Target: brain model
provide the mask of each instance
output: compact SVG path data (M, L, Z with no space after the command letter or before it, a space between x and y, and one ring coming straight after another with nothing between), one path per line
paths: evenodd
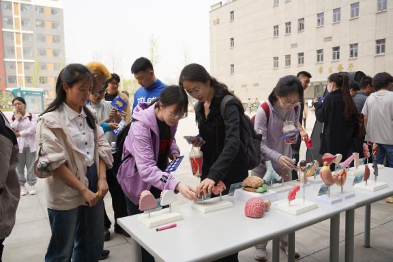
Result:
M247 217L256 218L262 218L264 214L265 210L265 203L262 198L251 198L246 202L245 209L245 214Z
M263 186L263 179L256 176L249 176L251 177L247 177L242 183L243 190L251 192L256 192L256 191L258 188Z

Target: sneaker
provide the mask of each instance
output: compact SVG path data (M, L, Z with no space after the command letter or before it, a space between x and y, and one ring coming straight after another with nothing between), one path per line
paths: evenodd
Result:
M23 196L27 195L27 190L25 186L22 186L21 189L21 196Z
M288 256L288 246L282 245L280 245L280 248L284 251L287 256ZM298 250L295 246L295 259L301 258L300 257L300 255Z
M390 197L385 199L386 203L393 204L393 197Z
M110 253L110 251L108 250L103 250L102 252L99 260L103 260L107 259Z
M104 234L104 241L109 241L110 239L110 233L109 229L105 229Z
M29 189L29 195L35 195L36 194L36 190L35 186L30 186Z
M256 246L256 249L254 253L254 259L258 261L264 262L268 261L268 257L266 247L265 248L261 248Z

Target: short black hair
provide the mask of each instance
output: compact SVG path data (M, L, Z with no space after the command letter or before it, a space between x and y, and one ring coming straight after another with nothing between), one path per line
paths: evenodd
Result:
M17 101L15 100L19 101L25 105L26 105L26 102L24 98L20 97L16 97L12 100L12 104L15 102L13 101Z
M117 73L112 73L111 76L107 81L109 84L112 80L116 80L119 84L120 83L120 79L119 75L115 74Z
M300 71L297 75L297 77L301 76L305 76L311 79L312 77L312 76L309 72L305 71Z
M358 83L354 81L351 81L349 85L349 89L351 90L351 89L355 91L359 91L360 89L360 87Z
M132 66L131 67L131 73L134 74L139 73L137 72L145 71L149 69L153 71L154 71L153 66L150 60L144 57L139 57L141 58L136 59Z
M386 89L389 87L390 83L393 83L393 78L390 74L386 72L382 72L375 75L373 79L373 86L376 92L377 91L381 89Z
M369 76L366 76L362 77L362 78L360 82L360 89L363 89L368 88L366 87L370 85L371 87L372 85L373 78Z

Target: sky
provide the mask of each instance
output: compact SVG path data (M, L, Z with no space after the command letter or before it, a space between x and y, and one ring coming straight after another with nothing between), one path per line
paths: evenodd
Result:
M176 79L185 64L185 56L189 57L188 61L198 63L209 69L209 12L212 5L216 4L220 0L109 0L64 0L64 23L66 58L67 63L81 63L85 64L93 60L99 60L105 63L111 72L113 68L124 78L132 78L130 70L132 63L141 56L149 57L150 39L156 39L158 43L158 62L155 66L156 76L161 79L170 78Z

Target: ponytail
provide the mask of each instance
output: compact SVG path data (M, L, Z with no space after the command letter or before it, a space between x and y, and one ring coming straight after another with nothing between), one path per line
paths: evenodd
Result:
M344 116L345 120L350 121L353 116L357 114L357 109L355 104L350 94L349 79L348 75L345 73L333 73L335 74L331 74L328 78L329 82L334 82L339 89L341 89L342 97L343 95L344 109Z

